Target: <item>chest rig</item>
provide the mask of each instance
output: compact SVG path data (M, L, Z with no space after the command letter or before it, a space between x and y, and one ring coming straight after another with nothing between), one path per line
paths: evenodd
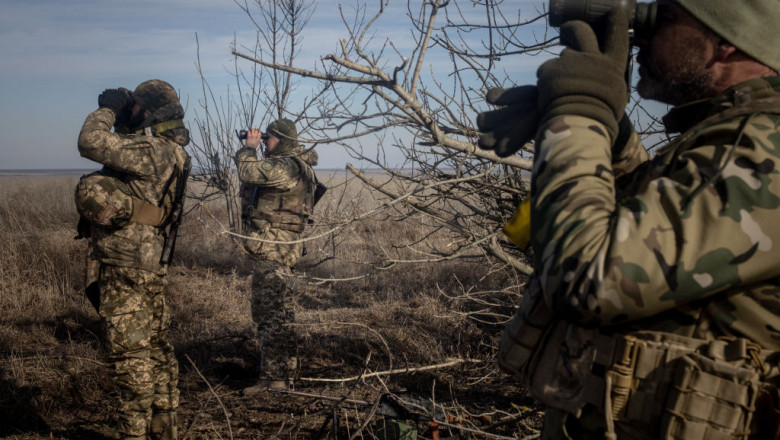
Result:
M316 182L316 178L311 167L298 157L288 158L295 162L299 171L299 176L294 186L290 189L280 189L261 186L253 186L248 189L249 201L245 208L244 217L245 221L256 220L267 223L273 228L302 233L313 210Z

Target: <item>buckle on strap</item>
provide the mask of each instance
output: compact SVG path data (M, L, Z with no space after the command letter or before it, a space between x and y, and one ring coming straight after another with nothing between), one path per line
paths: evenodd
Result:
M612 418L617 416L626 406L633 382L635 369L638 356L637 356L641 343L639 339L631 335L627 335L619 340L619 345L615 347L617 360L605 374L606 386L604 397L605 413L608 420L608 425L612 424Z
M742 360L749 361L753 365L759 369L762 375L769 373L770 366L765 363L764 359L767 353L762 353L762 347L754 342L744 338L739 338L732 336L724 336L710 343L706 348L706 354L712 358L724 360L730 362Z

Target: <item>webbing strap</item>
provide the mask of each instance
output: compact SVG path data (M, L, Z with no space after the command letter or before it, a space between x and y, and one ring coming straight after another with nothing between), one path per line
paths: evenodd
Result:
M744 422L743 412L730 405L715 400L708 396L697 393L686 393L675 390L670 396L674 405L665 409L679 418L687 420L699 420L708 422L710 424L719 426L725 429L733 431L739 428Z
M700 392L729 403L747 408L751 406L752 397L743 383L725 379L700 370L688 370L679 373L679 382L681 387L681 391L690 392Z
M703 439L712 440L734 440L733 436L726 432L714 429L704 422L674 418L672 423L664 439L677 440Z

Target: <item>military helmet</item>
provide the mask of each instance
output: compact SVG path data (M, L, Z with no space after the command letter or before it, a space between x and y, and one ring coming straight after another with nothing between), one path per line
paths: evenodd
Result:
M780 72L780 45L774 43L777 38L777 25L780 21L780 6L777 0L674 0L681 6L709 28L748 55L776 71Z
M180 101L176 92L170 84L162 80L152 79L139 84L132 93L134 100L145 110L152 113L170 104L180 105Z
M78 212L91 223L97 226L105 228L121 228L128 224L132 216L134 203L131 189L119 179L105 175L100 172L94 172L82 177L77 184L75 192L75 204Z
M289 139L297 140L297 131L294 124L291 120L284 118L271 122L265 131L273 134L281 140L286 138Z
M297 141L298 137L294 122L286 118L282 118L270 123L266 129L266 132L272 134L279 139L279 143L273 150L271 154L276 155L292 153L299 149L299 145Z

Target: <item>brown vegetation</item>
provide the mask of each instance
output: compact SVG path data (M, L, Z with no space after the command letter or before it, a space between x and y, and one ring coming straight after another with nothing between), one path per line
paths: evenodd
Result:
M430 263L399 243L413 242L415 237L427 237L429 224L411 214L400 222L373 216L345 225L338 234L327 234L329 218L350 209L366 213L366 206L378 202L332 179L331 190L318 208L317 224L309 233L323 235L307 243L308 253L298 270L300 277L296 306L301 365L295 391L353 399L374 404L382 394L436 404L438 413L412 407L420 417L407 416L422 439L434 436L426 415L467 429L439 425L441 438L523 438L534 434L540 414L517 382L497 370L492 359L497 341L521 282L512 271L488 264L483 254ZM85 241L74 240L77 215L72 203L75 177L5 177L0 179L0 420L0 437L12 439L111 439L116 394L104 361L98 316L82 293ZM173 310L172 340L181 366L180 437L185 439L313 438L371 438L380 415L353 403L269 392L258 397L243 397L240 390L254 383L257 358L249 309L249 288L242 253L222 225L225 215L217 206L191 206L183 223L175 261L170 271L168 300ZM440 246L448 246L445 234L437 237Z

